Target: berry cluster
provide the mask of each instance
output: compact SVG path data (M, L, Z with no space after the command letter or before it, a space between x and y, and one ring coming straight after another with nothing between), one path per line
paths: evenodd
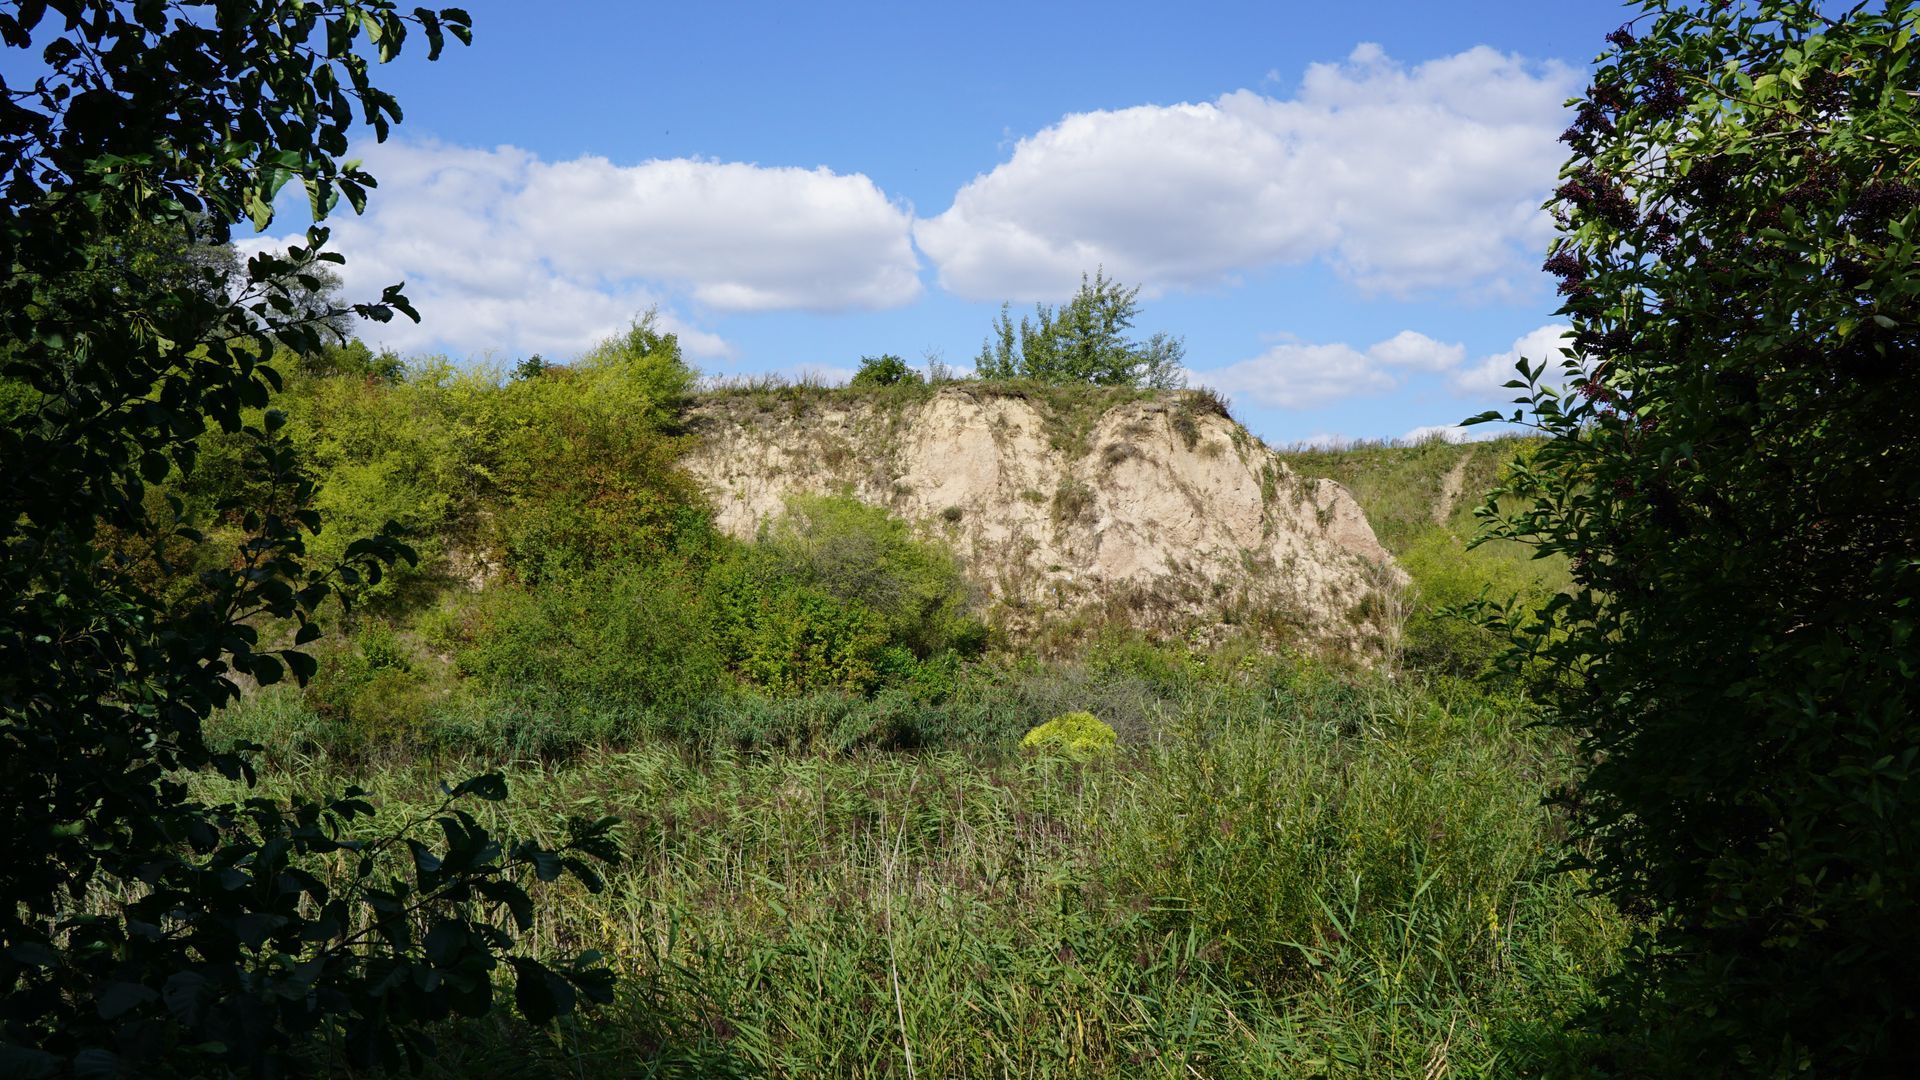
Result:
M1703 210L1710 210L1717 207L1723 200L1731 187L1731 170L1722 158L1716 156L1695 159L1685 178L1684 185L1693 204Z
M1847 79L1831 68L1821 67L1807 73L1802 81L1801 89L1804 100L1819 113L1832 115L1842 113L1848 104L1849 86Z
M1625 328L1617 325L1601 331L1589 324L1574 333L1574 347L1584 355L1605 360L1621 355L1632 346L1632 334ZM1595 373L1596 379L1605 369L1605 363Z
M1542 266L1543 271L1561 278L1557 291L1562 295L1572 297L1591 295L1593 289L1584 282L1589 271L1584 257L1576 251L1563 246L1556 248Z
M1877 179L1863 185L1854 197L1845 214L1845 225L1852 234L1878 239L1883 237L1888 224L1904 217L1920 206L1920 188L1899 179L1883 180Z
M1680 236L1679 223L1663 210L1653 210L1644 215L1642 223L1647 246L1664 258L1670 258L1678 248Z
M1687 102L1680 85L1679 69L1669 63L1661 62L1648 68L1642 79L1645 89L1640 103L1648 114L1658 119L1669 119L1678 114Z
M1614 177L1588 165L1579 169L1556 190L1556 197L1572 205L1586 215L1597 218L1619 229L1630 229L1639 222L1639 212L1622 184Z
M1591 157L1596 153L1601 140L1614 134L1616 130L1616 117L1630 104L1626 96L1614 83L1597 83L1590 87L1587 96L1576 105L1574 122L1560 135L1560 141L1567 144L1578 156Z

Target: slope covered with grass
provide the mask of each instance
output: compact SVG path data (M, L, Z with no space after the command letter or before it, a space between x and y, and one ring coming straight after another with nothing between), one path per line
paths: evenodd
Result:
M1453 443L1434 438L1414 444L1363 443L1337 449L1294 449L1283 452L1287 461L1304 475L1328 477L1346 486L1365 511L1377 537L1412 578L1412 586L1401 602L1402 662L1421 672L1471 677L1484 676L1501 646L1491 633L1448 611L1483 597L1497 603L1516 598L1524 605L1538 604L1570 584L1564 559L1535 559L1532 549L1505 540L1474 544L1480 528L1475 513L1511 462L1532 452L1536 441L1521 437L1506 437L1483 442Z

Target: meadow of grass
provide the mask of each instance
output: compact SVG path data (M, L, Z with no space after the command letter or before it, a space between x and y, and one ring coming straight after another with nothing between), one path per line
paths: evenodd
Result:
M449 1075L1098 1076L1477 1076L1569 1071L1579 1060L1557 1023L1586 1000L1624 936L1618 916L1580 895L1578 879L1557 871L1556 823L1540 796L1562 778L1563 748L1522 724L1515 703L1453 682L1427 687L1293 661L1244 657L1231 665L1178 657L1147 677L1135 671L1026 670L1020 694L1038 704L1037 682L1056 681L1064 698L1094 678L1132 687L1135 715L1115 756L1084 760L1019 754L1008 740L981 736L918 752L739 749L730 740L658 740L504 763L512 795L479 811L513 834L554 836L569 814L617 814L628 856L599 895L574 887L540 889L530 943L543 952L601 948L622 977L616 1004L542 1032L499 1018L448 1031L438 1069ZM257 796L362 785L383 809L374 826L414 815L438 781L503 763L454 753L358 759L290 749L283 710L246 721L269 750ZM242 792L207 781L214 798Z

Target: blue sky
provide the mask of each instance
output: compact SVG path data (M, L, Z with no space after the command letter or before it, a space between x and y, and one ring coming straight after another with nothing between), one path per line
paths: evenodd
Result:
M426 322L367 335L406 351L508 363L535 350L561 360L653 305L710 375L811 371L842 377L867 353L968 365L1001 301L1061 300L1095 266L1145 290L1137 331L1184 335L1192 380L1229 391L1238 416L1269 442L1398 436L1496 405L1515 351L1535 357L1557 345L1552 286L1537 269L1552 227L1539 211L1561 159L1562 106L1606 34L1632 13L1614 2L1527 3L790 5L471 2L476 42L431 64L411 55L381 72L407 113L390 144L355 148L382 182L365 218L335 222L354 294L404 277Z

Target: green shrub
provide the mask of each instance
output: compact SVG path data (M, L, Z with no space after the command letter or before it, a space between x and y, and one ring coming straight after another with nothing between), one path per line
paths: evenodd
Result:
M454 371L443 359L415 364L394 381L347 375L293 380L288 391L290 431L317 483L315 504L329 526L314 539L314 551L327 558L337 557L351 538L371 532L392 520L402 528L421 558L418 566L389 574L377 588L361 593L361 603L407 601L431 587L446 550L447 536L474 509L472 472L476 454L470 423L451 384L485 376ZM210 436L211 443L225 443L224 436Z
M1160 332L1143 341L1127 339L1125 332L1133 326L1140 287L1125 287L1097 272L1091 281L1084 274L1077 294L1058 309L1037 303L1033 317L1024 317L1016 328L1005 304L974 365L980 378L997 380L1028 379L1040 382L1087 382L1099 385L1173 389L1184 386L1184 339Z
M788 501L786 512L763 527L755 555L767 572L877 612L884 620L889 639L923 658L945 650L974 656L986 646L986 627L970 612L973 592L956 557L936 542L916 538L909 526L880 509L845 496L798 496Z
M871 609L802 586L778 590L756 614L740 663L740 671L748 680L776 693L791 694L826 689L866 692L875 686L887 640L885 621Z
M530 588L501 584L482 595L474 626L467 629L457 659L460 670L478 680L489 692L532 695L565 711L592 703L626 710L669 711L688 708L721 686L724 670L695 587L673 568L613 564L575 578L550 579Z
M1700 4L1650 0L1643 16L1611 38L1567 138L1574 152L1553 205L1562 232L1546 267L1559 278L1572 337L1564 356L1530 356L1515 382L1528 419L1549 437L1530 461L1517 465L1487 517L1493 533L1571 560L1574 587L1538 612L1493 613L1544 675L1535 684L1550 722L1580 736L1586 766L1569 795L1583 862L1604 894L1647 920L1613 999L1625 1075L1911 1075L1920 1055L1914 957L1920 954L1920 558L1920 282L1914 237L1920 233L1920 84L1912 3L1828 5L1801 0Z
M1057 716L1029 731L1021 740L1021 748L1047 753L1062 753L1077 759L1087 759L1112 753L1118 738L1113 729L1088 712L1078 711Z
M903 384L919 384L925 381L923 377L907 365L903 359L893 354L863 357L859 368L848 384L853 388L888 387Z
M569 389L562 392L574 409L587 408L622 418L635 429L665 432L678 431L681 410L699 384L699 374L686 364L676 335L660 330L656 311L651 309L632 323L626 332L608 337L569 368L544 368L542 379L526 381L536 387L564 371L566 376L557 381Z
M740 678L774 693L790 694L829 689L865 693L878 682L889 639L886 619L860 602L840 598L772 571L751 552L716 566L707 576L706 601L714 612L715 636L721 655Z
M704 591L717 646L733 671L747 682L775 694L803 694L824 689L866 694L883 684L914 685L919 697L938 696L953 670L939 657L978 654L985 646L986 628L969 610L970 590L952 554L915 538L905 524L850 498L800 497L790 501L788 512L767 525L757 543L716 561L706 574Z
M382 620L361 620L353 633L343 636L335 646L320 652L317 672L304 691L315 714L327 724L325 743L331 748L347 754L380 744L397 742L418 731L426 712L431 686L390 624Z
M696 486L678 469L682 441L640 424L625 415L595 407L568 408L561 405L571 375L550 377L520 386L536 386L557 395L547 411L513 438L499 478L506 495L492 531L512 570L529 585L551 578L578 578L598 566L655 564L685 550L711 544L709 519Z

